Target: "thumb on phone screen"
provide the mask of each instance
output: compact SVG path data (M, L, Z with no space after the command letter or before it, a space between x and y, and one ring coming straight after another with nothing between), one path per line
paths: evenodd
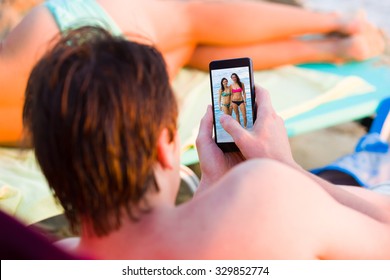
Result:
M231 135L234 141L239 148L240 148L240 146L243 142L245 138L249 136L247 130L246 130L234 119L230 116L225 114L221 116L220 121L221 125L225 131Z

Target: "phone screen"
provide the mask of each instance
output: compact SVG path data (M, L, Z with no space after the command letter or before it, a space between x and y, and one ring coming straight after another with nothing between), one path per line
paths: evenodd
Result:
M210 63L210 75L212 98L214 121L214 131L215 141L222 150L227 151L232 151L237 150L232 137L221 127L220 118L223 114L228 114L240 124L244 129L252 129L255 119L254 108L254 97L253 74L251 60L248 58L214 61Z

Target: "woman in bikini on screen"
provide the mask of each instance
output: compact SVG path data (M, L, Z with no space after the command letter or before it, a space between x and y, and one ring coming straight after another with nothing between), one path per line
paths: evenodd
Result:
M241 82L239 76L235 73L234 72L231 76L233 83L230 87L231 88L232 96L232 109L234 112L236 116L236 120L241 124L239 110L241 111L243 118L244 122L244 126L246 129L247 125L246 104L246 100L245 87L244 83Z
M219 106L220 110L224 112L226 114L231 115L231 90L229 85L228 87L228 81L226 78L222 78L221 83L221 87L219 90Z

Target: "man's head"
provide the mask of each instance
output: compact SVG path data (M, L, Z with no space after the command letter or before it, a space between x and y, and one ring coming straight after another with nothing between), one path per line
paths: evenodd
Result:
M161 151L161 142L173 143L176 131L177 105L171 89L162 56L154 47L132 43L121 38L113 37L105 31L97 28L85 27L69 33L47 54L40 60L31 73L26 92L24 111L24 123L31 136L37 159L50 185L63 206L73 228L86 220L90 223L96 235L104 235L119 228L124 213L136 221L140 212L149 209L145 196L148 192L159 189L156 182L155 173L155 165L165 165L172 157L162 155L166 150Z

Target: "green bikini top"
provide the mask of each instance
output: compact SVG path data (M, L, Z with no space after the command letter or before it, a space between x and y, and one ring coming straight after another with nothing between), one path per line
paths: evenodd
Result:
M222 92L221 96L222 94L222 97L231 96L231 93L228 93Z
M50 0L43 3L43 5L49 10L56 22L61 32L63 32L69 29L73 29L84 26L96 26L104 28L116 36L122 36L122 32L116 23L95 0L74 0L70 1L62 0Z

